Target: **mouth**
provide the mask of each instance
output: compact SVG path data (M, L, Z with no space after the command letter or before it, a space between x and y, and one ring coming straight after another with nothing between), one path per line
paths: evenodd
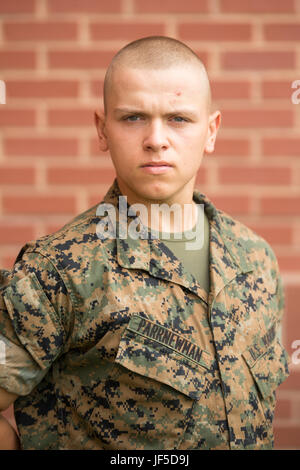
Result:
M142 171L147 173L149 174L153 174L155 175L165 173L171 170L172 170L173 167L174 166L167 162L162 161L158 162L149 162L145 164L141 165L141 167Z
M141 166L142 168L147 167L171 167L173 166L169 163L164 161L161 161L157 162L149 162L142 165Z

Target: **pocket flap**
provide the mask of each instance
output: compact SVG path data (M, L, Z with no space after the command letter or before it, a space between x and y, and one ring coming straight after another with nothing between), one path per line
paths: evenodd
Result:
M263 398L269 397L275 390L289 375L289 356L277 337L276 334L276 325L274 324L266 333L266 334L244 351L242 355L248 365L259 390Z
M130 370L137 373L163 383L184 394L190 398L198 400L202 392L205 380L205 375L212 366L213 358L209 353L187 339L183 336L176 333L172 330L135 314L131 319L128 326L122 336L115 361Z

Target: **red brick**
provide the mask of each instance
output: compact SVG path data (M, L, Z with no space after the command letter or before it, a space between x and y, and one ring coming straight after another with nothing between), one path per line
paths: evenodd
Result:
M15 184L19 186L20 185L24 185L33 184L35 181L35 169L26 167L14 167L0 166L0 185L11 185Z
M35 9L35 0L28 0L24 1L16 0L0 0L0 14L15 14L34 13Z
M281 270L284 271L291 271L300 273L300 255L297 256L296 254L292 254L290 255L285 255L287 256L282 255L278 255L278 262ZM299 338L300 340L300 335Z
M235 81L215 80L211 80L211 87L212 95L213 99L217 100L228 99L249 99L251 94L251 86L250 82L246 81Z
M196 177L196 181L195 184L198 185L202 185L206 183L207 181L207 169L203 167L201 168L200 168L198 172Z
M76 40L78 36L77 31L77 24L68 22L63 23L42 21L38 22L23 22L10 22L3 25L4 39L11 41L47 41Z
M99 23L92 23L90 26L90 33L92 40L114 40L118 39L135 40L141 37L149 36L154 35L165 35L165 25L161 23L152 23L130 22L115 23L109 22L103 22Z
M197 48L193 48L193 50L202 62L208 71L209 71L210 67L209 60L209 53L203 50L197 50Z
M23 98L27 99L32 98L78 98L79 84L76 80L6 80L6 91L7 99L19 98Z
M0 107L0 126L19 127L31 127L35 126L36 122L36 117L35 110L27 109L15 109L4 107L6 108Z
M89 127L94 126L94 109L88 109L90 110L77 108L75 109L57 109L49 110L47 114L48 124L51 126L56 126L63 127L70 126Z
M293 80L286 80L274 81L268 80L270 81L264 81L262 84L262 94L263 98L282 98L288 100L289 104L291 101L291 97L293 90L291 86Z
M294 391L298 391L299 393L300 387L300 371L298 371L292 370L294 371L290 371L290 374L288 378L280 385L279 390L281 391L285 390ZM297 338L296 338L294 339L299 339Z
M294 285L285 285L285 296L286 318L286 339L288 347L288 351L291 356L296 349L292 348L292 343L296 340L300 340L299 315L300 293L300 287L299 283Z
M104 195L105 197L105 192L101 193L93 194L95 195L90 195L88 201L88 207L92 207L99 204L103 199ZM109 185L108 184L107 191L109 187Z
M15 251L15 256L3 256L1 262L1 268L4 267L2 268L11 270L13 266L16 258L21 247L17 247Z
M215 148L215 154L219 155L234 156L249 156L250 152L250 145L249 140L245 139L221 138L217 138Z
M24 51L0 51L0 63L2 69L32 69L36 67L36 53L33 51Z
M275 413L275 424L277 419L287 419L291 417L291 401L289 400L285 400L279 399L276 404Z
M209 195L210 198L215 205L220 209L232 215L244 215L250 213L250 198L247 196L237 195L239 196L226 196L222 195L218 196L213 196Z
M169 14L174 13L204 13L208 12L208 6L209 2L206 0L187 0L183 1L165 0L164 1L158 0L135 0L134 4L135 6L135 11L138 13L165 13Z
M274 424L274 433L275 449L293 449L295 450L300 449L300 426L295 425L283 426L276 424L276 427Z
M202 23L192 23L188 22L179 24L178 29L179 38L183 40L196 40L215 41L247 41L251 39L252 33L251 25L247 23L224 23L208 22Z
M293 121L294 115L292 109L283 110L281 109L276 110L272 109L268 110L260 108L256 108L254 109L234 109L230 110L222 109L222 114L223 118L222 122L224 127L235 127L242 128L240 127L269 128L285 127L289 128L293 126Z
M3 210L4 214L32 214L45 215L52 214L56 215L61 214L74 214L76 207L75 198L71 196L54 196L56 195L47 196L40 194L28 196L3 196Z
M23 138L8 138L4 139L4 153L9 156L30 156L53 157L57 156L72 157L76 156L78 153L78 143L76 138L53 138L49 137L31 138Z
M286 167L252 167L246 166L242 167L234 166L235 167L230 166L226 167L219 167L218 171L220 184L233 184L242 185L249 184L257 186L258 185L274 185L287 184L291 183L291 169Z
M103 88L104 80L98 79L100 80L97 80L91 81L90 86L90 91L92 96L95 97L99 98L103 96Z
M278 215L285 216L296 215L300 215L300 196L291 196L287 197L281 196L283 197L272 196L274 197L262 197L260 202L261 204L261 213L265 215Z
M289 314L294 314L298 315L299 310L300 292L300 285L298 284L291 284L293 285L288 284L285 288L286 298L286 305ZM300 330L299 332L299 340L300 338ZM298 330L293 330L296 331Z
M295 11L294 2L293 0L263 0L265 1L257 0L220 0L220 6L221 12L230 13L291 13Z
M96 155L91 156L89 166L96 168L98 168L99 162L100 158L101 159L106 169L110 170L113 169L114 171L114 168L109 152L108 152L98 155L94 156ZM112 183L111 177L109 180Z
M81 68L85 70L90 69L94 69L107 68L111 60L117 51L108 51L86 50L60 50L54 51L49 51L48 56L49 66L50 68L65 69L76 69Z
M230 51L221 53L221 59L222 67L227 70L274 70L295 69L296 57L294 51Z
M300 23L277 23L275 24L268 24L264 25L264 29L263 30L264 34L264 38L269 41L296 41L300 39Z
M289 156L294 156L299 157L300 153L300 138L280 138L274 137L272 138L266 138L262 140L263 155L268 156L280 156L284 157Z
M47 180L48 184L63 185L80 185L99 184L104 183L109 180L113 180L115 174L114 170L110 169L96 168L88 168L84 167L80 168L60 167L50 168L47 171Z
M101 14L108 13L117 13L121 11L122 0L100 0L86 0L82 1L66 0L48 0L48 8L50 13L97 13Z
M0 225L0 244L14 244L18 243L22 244L26 243L26 241L34 239L34 231L33 227L29 225L13 224L6 224L2 222Z
M248 222L246 225L266 240L272 245L275 244L279 244L292 245L293 235L293 230L291 225L283 225L282 223L279 225L269 225L267 226Z

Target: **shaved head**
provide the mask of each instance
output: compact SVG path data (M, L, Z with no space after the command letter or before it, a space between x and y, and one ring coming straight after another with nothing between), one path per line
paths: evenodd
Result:
M201 86L203 86L203 92L207 97L207 105L209 111L211 104L211 94L209 82L206 70L203 64L197 55L185 44L173 38L162 36L151 36L136 40L128 44L119 51L113 58L107 70L105 77L103 95L105 116L107 113L109 95L112 91L113 87L113 81L114 72L123 68L159 70L179 67L183 68L186 66L195 66L195 68L200 74Z
M104 152L109 151L116 173L118 183L121 193L127 196L129 204L142 203L151 208L152 203L162 202L166 203L193 204L193 191L198 171L204 155L213 152L217 133L220 124L221 114L218 110L210 112L210 87L205 67L196 54L186 45L175 39L164 36L149 36L129 43L114 56L108 68L104 83L104 107L95 112L95 122L99 140L99 147Z

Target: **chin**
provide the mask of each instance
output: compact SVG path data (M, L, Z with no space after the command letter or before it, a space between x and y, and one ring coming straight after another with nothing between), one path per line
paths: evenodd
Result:
M153 184L153 186L148 186L147 188L143 187L139 193L142 198L153 201L153 203L157 203L162 201L167 200L174 194L174 190L167 185L166 184L162 185Z

